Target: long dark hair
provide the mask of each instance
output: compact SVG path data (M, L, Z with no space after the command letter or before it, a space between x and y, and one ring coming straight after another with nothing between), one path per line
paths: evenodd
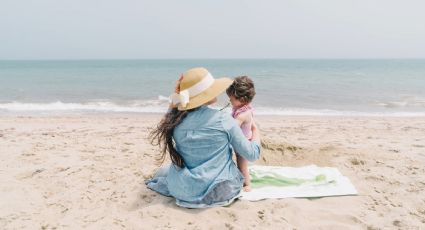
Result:
M177 108L173 108L165 114L164 118L160 122L155 129L151 131L149 137L151 141L151 144L159 146L161 149L161 155L159 159L158 159L162 164L164 161L168 152L170 156L172 163L182 168L184 165L184 161L180 155L175 148L175 143L173 137L173 132L175 128L179 125L188 114L196 109L181 111L180 112Z

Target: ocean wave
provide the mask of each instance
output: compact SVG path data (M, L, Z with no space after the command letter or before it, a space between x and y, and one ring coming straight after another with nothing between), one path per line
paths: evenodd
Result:
M59 101L55 102L49 103L26 103L16 102L4 103L0 104L0 111L3 110L7 112L50 112L48 111L57 112L119 112L123 113L127 112L132 113L162 113L166 112L167 108L166 106L161 106L161 103L152 103L148 101L138 102L134 102L130 104L121 105L111 102L104 101L104 102L73 103L66 103Z
M406 107L415 108L425 108L425 98L418 97L414 96L405 96L401 98L399 99L401 100L393 101L384 101L376 102L377 105L381 107L390 108L402 108Z
M28 103L18 102L0 103L0 112L7 113L36 113L49 114L50 112L61 113L97 113L95 112L104 113L165 113L168 108L168 98L164 97L157 100L150 100L130 101L120 104L109 101L99 101L83 103L67 103L59 101L48 103ZM372 112L350 111L323 109L289 108L275 108L260 106L254 106L254 115L269 115L292 116L391 116L412 117L416 116L423 117L425 116L425 111L421 112ZM217 109L221 109L223 106L211 106ZM226 111L230 112L230 108L226 108Z

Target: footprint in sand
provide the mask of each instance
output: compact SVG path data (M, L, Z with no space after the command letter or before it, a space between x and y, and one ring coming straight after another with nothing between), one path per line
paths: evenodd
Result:
M148 204L152 202L153 201L153 197L149 195L145 194L140 194L140 195L139 197L143 200L145 204Z
M264 210L261 210L257 212L258 216L261 220L264 220L265 212Z
M349 160L351 161L349 162L353 165L357 165L355 166L360 165L364 165L367 163L363 160L359 160L358 158L353 158Z
M38 174L39 174L46 170L43 168L39 169L34 170L36 171L32 171L20 174L21 175L16 176L17 179L26 179L31 178L37 175Z
M228 210L217 210L216 213L220 216L224 216L225 218L229 218L234 222L238 220L238 218L235 212Z
M234 228L234 226L229 223L225 223L225 225L226 229L233 230Z
M395 226L398 227L402 227L402 222L398 220L395 220L391 223Z

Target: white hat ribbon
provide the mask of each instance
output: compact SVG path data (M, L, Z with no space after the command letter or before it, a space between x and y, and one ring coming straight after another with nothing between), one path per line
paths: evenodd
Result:
M187 89L180 91L179 93L175 93L170 96L171 101L173 105L181 104L182 107L186 107L190 100L190 97L193 97L201 93L207 89L214 83L214 79L212 75L210 73L206 73L208 74L200 81Z

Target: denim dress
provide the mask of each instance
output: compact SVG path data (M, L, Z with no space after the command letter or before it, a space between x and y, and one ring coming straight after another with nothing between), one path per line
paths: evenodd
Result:
M189 208L203 208L215 206L221 206L230 204L234 199L238 197L242 188L244 179L237 167L232 159L232 154L233 150L249 161L253 161L259 158L260 152L260 146L257 142L247 140L237 123L228 113L213 109L207 106L203 106L198 109L189 113L179 125L175 129L173 135L176 145L176 149L184 160L184 167L181 168L173 164L162 168L158 171L152 179L146 181L147 187L163 195L175 197L177 205Z

